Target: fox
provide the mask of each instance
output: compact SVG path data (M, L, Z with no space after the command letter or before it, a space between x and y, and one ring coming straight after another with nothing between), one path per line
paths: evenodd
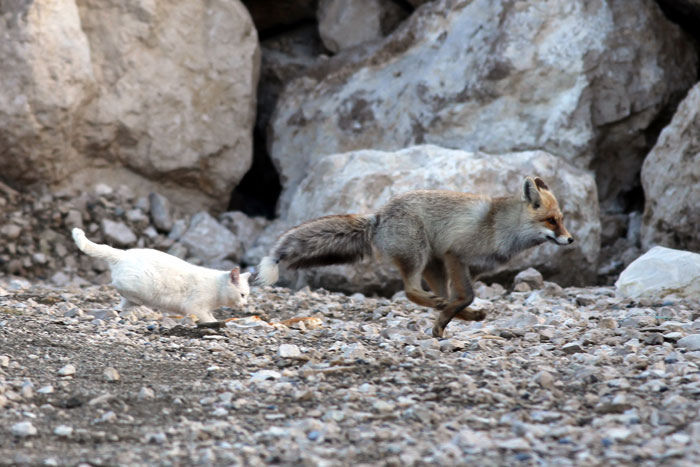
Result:
M407 298L417 305L434 308L439 312L432 329L432 336L442 338L447 325L455 317L472 322L485 319L484 311L467 309L474 299L472 278L507 262L518 253L548 241L560 245L570 245L575 240L563 225L563 216L556 198L541 177L524 177L520 194L501 197L442 190L416 190L395 196L376 212L368 215L354 214L330 215L311 220L291 228L280 236L269 255L262 258L255 274L255 282L261 285L271 285L278 281L280 263L292 269L356 262L374 254L390 259L400 273ZM423 289L423 279L430 290Z
M83 230L74 227L71 232L75 245L87 255L105 260L109 266L112 278L112 284L123 298L117 308L124 312L135 305L143 305L185 315L193 315L199 324L216 323L212 310L224 306L241 306L247 303L249 292L249 272L240 273L240 268L236 267L227 272L193 265L172 255L154 249L138 248L123 250L88 240Z

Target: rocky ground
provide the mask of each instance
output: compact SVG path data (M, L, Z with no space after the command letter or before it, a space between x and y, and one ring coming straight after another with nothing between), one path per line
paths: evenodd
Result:
M221 329L198 328L186 319L166 317L145 308L121 317L113 309L119 298L109 286L69 284L63 287L6 276L0 278L0 464L62 465L215 464L399 465L450 464L494 465L533 464L572 465L696 465L700 464L700 305L670 298L662 303L637 303L617 298L613 288L563 288L536 280L517 284L511 293L498 286L479 286L476 306L488 309L488 319L479 323L452 322L443 340L430 337L432 313L407 301L400 293L393 300L276 288L253 289L251 302L242 310L218 310L220 319L234 317Z

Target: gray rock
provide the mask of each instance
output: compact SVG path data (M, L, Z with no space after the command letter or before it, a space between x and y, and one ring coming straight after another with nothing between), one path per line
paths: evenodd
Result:
M676 345L678 347L684 348L690 351L696 351L700 350L700 334L692 334L677 340Z
M659 300L671 294L681 297L695 298L700 297L700 254L656 246L630 264L620 275L615 285L621 295L629 298Z
M14 436L21 437L28 437L37 435L38 431L30 421L26 421L16 423L11 427L11 431Z
M167 237L175 241L179 240L186 231L188 226L186 221L182 219L177 219L173 224L172 228Z
M71 376L75 374L76 372L76 368L73 364L68 364L59 369L58 374L60 376Z
M259 382L269 380L274 380L278 379L282 376L279 372L272 370L259 370L251 375L249 382Z
M128 247L132 246L136 243L137 238L133 231L128 226L122 222L115 222L108 219L103 219L101 224L104 237L106 242L117 247Z
M106 382L116 382L120 380L120 375L118 371L114 368L112 367L107 367L103 372L103 376Z
M154 399L155 397L155 391L147 386L143 386L139 391L137 398L140 400L147 400Z
M278 351L278 355L283 358L297 358L302 355L300 350L298 346L293 344L280 344Z
M170 204L167 198L156 192L151 192L148 196L150 207L150 211L151 219L155 227L159 230L166 233L170 232L173 226L173 221L171 215L171 211Z
M53 433L58 436L63 437L69 437L71 436L73 432L73 428L71 426L65 425L58 425L58 426L54 428Z
M570 343L569 343L562 346L561 349L565 354L571 354L580 353L584 351L582 346L578 343L574 342Z
M661 245L683 250L700 251L700 232L697 226L700 221L700 165L697 142L700 138L700 84L696 84L677 108L672 120L659 136L654 147L645 159L642 167L641 176L645 197L643 222L641 230L642 244L645 249L657 245Z
M192 218L189 228L181 238L180 241L188 250L189 254L201 259L205 263L209 263L221 260L227 258L237 260L242 252L240 246L240 242L233 233L220 224L212 216L205 212L199 212Z
M527 268L516 275L514 279L514 287L521 283L526 283L532 289L540 289L544 286L544 281L541 273L533 268Z
M461 2L459 0L433 1L418 10L388 38L348 56L342 56L291 82L280 97L271 126L270 154L285 187L279 204L284 215L299 182L312 167L329 154L339 154L363 148L394 150L424 143L500 154L516 150L539 149L560 155L580 168L587 167L595 160L602 200L630 187L648 148L638 141L676 93L682 93L696 81L697 57L690 38L664 16L654 1L643 1L632 12L625 1L607 2L591 9L585 0L559 0L531 8L513 8L508 0ZM640 76L639 70L649 70L649 75ZM465 43L481 45L477 47L464 47ZM554 45L566 42L566 49ZM519 111L511 111L515 102ZM376 85L391 82L392 86Z
M320 0L317 12L320 36L327 49L336 52L364 43L378 40L393 29L406 15L398 5L393 2L378 0L355 0L351 2L340 0Z

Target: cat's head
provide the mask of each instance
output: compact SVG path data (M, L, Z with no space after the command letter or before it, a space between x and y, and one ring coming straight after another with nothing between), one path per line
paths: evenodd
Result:
M240 267L235 267L230 271L226 289L225 291L227 304L231 306L238 306L246 304L250 292L249 281L250 273L248 272L240 274Z

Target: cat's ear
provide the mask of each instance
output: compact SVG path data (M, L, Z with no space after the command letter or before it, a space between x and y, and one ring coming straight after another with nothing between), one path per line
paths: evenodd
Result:
M242 274L241 273L240 277L242 281L248 283L249 281L250 275L251 277L251 272L247 272Z
M240 281L240 268L238 267L234 267L230 272L230 279L233 284L238 285Z

